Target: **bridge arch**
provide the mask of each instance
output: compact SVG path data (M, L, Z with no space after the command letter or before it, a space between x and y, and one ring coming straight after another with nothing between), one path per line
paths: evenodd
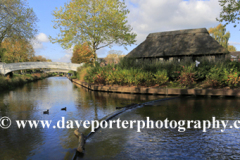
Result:
M55 62L22 62L20 63L7 63L9 64L4 63L0 63L0 73L4 75L5 75L13 71L22 70L31 69L46 68L68 70L68 71L72 70L73 71L77 71L77 68L83 65L85 63L77 64L73 63Z

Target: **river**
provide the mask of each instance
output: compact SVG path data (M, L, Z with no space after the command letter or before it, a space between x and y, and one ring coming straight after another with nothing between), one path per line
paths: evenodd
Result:
M20 159L46 160L72 159L79 141L73 134L74 128L46 128L40 127L31 129L29 126L19 129L15 120L52 120L52 124L56 124L63 117L67 120L99 120L108 115L116 111L116 106L120 107L133 103L139 103L164 98L163 96L123 94L90 91L84 88L75 86L71 81L64 77L52 77L27 84L10 91L1 91L0 96L0 117L6 116L11 119L12 125L7 129L0 129L0 159L6 160L11 159ZM115 125L112 129L100 129L88 139L85 146L86 150L84 157L78 159L240 159L239 136L239 129L227 127L223 133L220 129L208 129L204 133L202 129L191 128L179 133L177 128L149 129L145 128L138 132L135 124L133 129L117 129ZM126 120L141 120L146 122L146 117L150 117L154 122L168 118L170 120L211 120L213 116L218 120L229 120L229 124L233 124L235 120L240 120L240 99L236 98L206 98L182 97L180 98L160 102L154 105L140 107L124 112L113 119ZM89 134L89 129L85 129L81 126L79 130L85 134ZM49 114L42 113L49 108ZM67 107L67 111L61 111L63 107Z
M124 106L133 103L139 103L162 98L164 96L121 94L101 92L93 92L81 87L77 87L65 77L51 77L49 78L29 83L10 91L0 91L0 117L6 116L10 118L13 124L7 129L0 128L0 159L6 160L11 159L35 159L71 159L75 152L78 142L73 133L74 129L46 128L40 127L31 129L29 126L19 129L15 120L52 120L51 124L55 124L64 117L67 120L98 120L115 111L116 106ZM80 131L87 134L88 130L80 127ZM60 111L63 107L67 107L67 111ZM49 114L44 114L42 113L48 109L49 109Z

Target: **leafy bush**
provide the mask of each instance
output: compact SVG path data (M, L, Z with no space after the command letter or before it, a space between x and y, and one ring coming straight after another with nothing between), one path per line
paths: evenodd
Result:
M88 66L84 64L84 66L78 67L77 70L76 75L78 80L82 81L83 83L85 75L89 72L88 71L91 67L92 66Z
M67 72L73 75L76 75L76 72L71 70L72 71Z
M211 68L209 72L206 76L206 80L204 81L204 85L207 87L219 87L224 85L224 75L223 66L221 65L219 66L215 65L215 66Z
M170 81L168 85L168 87L170 87L174 88L179 87L179 82L177 81Z
M50 75L54 75L50 73L49 74L45 73L36 73L34 74L18 75L14 74L12 78L5 77L1 75L0 76L0 89L9 89L23 84L27 82L28 81L36 80L37 79L41 79L45 77L48 77Z
M77 77L76 76L72 76L69 78L73 79L77 79Z
M96 67L92 67L87 70L87 74L85 75L84 80L89 83L104 84L105 84L105 72L107 69L108 68L97 66Z
M195 76L196 80L201 81L205 80L207 75L208 74L210 69L215 66L213 65L216 64L212 61L210 61L205 58L202 58L199 60L200 62L199 66L194 69L196 69Z
M161 70L163 71L156 71L158 72L154 75L155 77L155 81L158 85L162 85L167 83L169 78L168 79L167 72L166 70Z
M190 87L194 85L195 83L196 85L196 80L195 75L194 66L192 65L188 66L182 66L183 68L183 72L182 70L178 80L179 84L184 87Z
M84 66L79 68L77 74L77 78L84 80L89 83L102 84L107 84L114 85L112 84L123 85L134 85L149 86L157 84L161 86L162 85L167 83L171 87L192 87L198 82L203 82L203 86L212 87L221 87L226 86L235 87L239 86L239 75L234 73L238 70L240 70L240 63L234 62L230 62L229 60L217 61L210 61L205 57L197 59L202 63L197 67L195 67L195 63L190 59L184 60L180 62L175 61L169 62L161 62L163 61L154 62L137 60L124 57L117 65L109 65L102 67L96 63L96 67L89 66Z
M231 88L238 87L240 83L240 79L239 74L236 70L231 70L230 72L225 69L224 70L224 75L223 80L224 78L225 85L229 86Z

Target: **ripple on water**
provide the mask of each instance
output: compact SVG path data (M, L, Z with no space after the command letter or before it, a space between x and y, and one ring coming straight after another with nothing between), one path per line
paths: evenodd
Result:
M122 94L101 92L92 92L84 88L78 88L70 81L64 77L52 77L42 80L41 80L26 84L11 91L1 92L0 90L0 117L7 116L11 118L13 123L16 120L52 120L52 124L56 125L57 121L65 117L65 120L89 120L100 119L113 112L116 111L115 106L124 106L123 101L126 105L133 103L138 103L161 98L163 96L154 96ZM78 141L77 140L73 133L74 129L55 129L51 128L47 129L40 128L36 129L32 129L28 127L24 129L18 129L15 123L9 129L5 130L0 129L0 159L47 159L71 159L74 153L73 151L77 146ZM44 115L41 113L49 108L49 115ZM80 129L81 132L88 133L88 131L82 127ZM67 111L62 111L59 109L67 107ZM119 146L116 142L115 147Z
M176 129L142 129L140 133L136 133L137 129L135 125L133 129L117 129L116 126L112 129L102 129L91 137L86 146L86 150L85 159L92 159L96 158L100 159L104 158L125 159L206 159L232 159L230 158L238 159L240 155L239 138L239 129L232 129L228 128L223 132L219 129L208 129L205 133L200 129L189 129L181 133ZM119 118L122 120L142 120L146 121L146 116L153 120L163 120L167 118L170 120L211 120L212 116L215 116L217 120L228 120L226 119L236 120L240 119L239 115L240 109L232 106L240 102L240 99L195 99L192 98L188 99L178 99L178 100L162 102L161 106L154 106L146 108L139 108L124 113L114 118L115 120ZM209 112L209 110L214 110L216 111ZM233 121L229 121L231 124Z

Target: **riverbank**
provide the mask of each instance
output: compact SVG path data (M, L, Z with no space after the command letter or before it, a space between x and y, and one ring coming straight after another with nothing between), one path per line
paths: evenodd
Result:
M235 61L230 61L229 59L209 60L203 57L203 58L197 60L201 63L196 65L194 61L190 60L176 61L169 61L163 62L159 61L153 62L145 60L140 62L133 59L124 58L117 64L110 64L106 66L101 66L98 62L94 66L86 64L83 66L78 68L76 75L77 79L83 82L87 82L88 84L105 85L131 86L142 87L172 88L183 89L229 89L240 88L240 63Z
M82 82L76 79L70 79L72 82L80 85L90 90L97 91L110 92L117 93L121 93L140 94L150 94L157 95L176 96L217 96L222 97L226 96L233 97L240 97L240 89L177 89L171 88L145 87L138 87L134 86L130 87L124 86L116 86L118 85L113 86L105 85L92 85L85 82Z
M12 89L16 87L24 84L30 82L46 78L52 76L54 76L54 73L35 73L33 74L26 74L24 75L14 74L12 78L1 76L0 77L0 90L7 89Z

